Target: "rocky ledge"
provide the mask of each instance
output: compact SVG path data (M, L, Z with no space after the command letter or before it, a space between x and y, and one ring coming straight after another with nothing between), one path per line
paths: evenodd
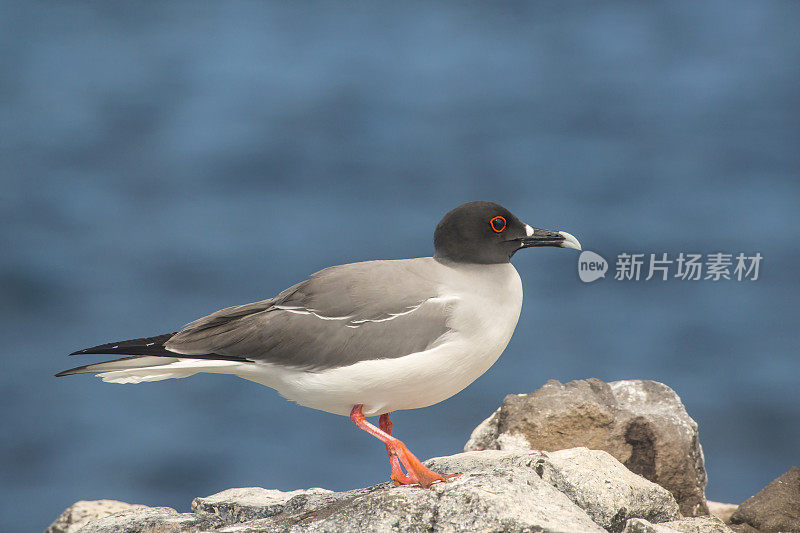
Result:
M624 381L607 384L595 379L563 384L553 381L531 394L507 396L502 406L475 430L463 453L428 460L425 464L438 472L462 474L427 490L414 486L395 487L389 482L341 493L315 488L285 492L260 488L237 488L193 500L189 514L164 507L150 507L106 500L75 503L52 524L46 533L211 532L244 533L266 532L419 531L472 531L623 532L627 533L800 531L800 469L794 468L739 507L706 501L704 494L706 476L695 422L689 417L676 394L663 384L645 381Z

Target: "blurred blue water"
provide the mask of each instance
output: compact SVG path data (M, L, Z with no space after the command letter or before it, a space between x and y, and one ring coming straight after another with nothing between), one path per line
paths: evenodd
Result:
M757 282L579 282L570 250L523 251L515 260L527 295L516 335L496 367L461 394L432 408L396 414L395 430L421 458L457 452L475 426L509 393L534 390L547 380L653 378L674 387L700 426L713 499L739 503L799 460L800 412L798 344L800 151L800 3L684 2L568 6L558 3L356 5L265 3L64 3L6 2L0 17L0 138L0 322L2 326L0 505L8 532L40 529L77 499L109 498L187 509L191 498L234 486L353 488L382 480L388 474L383 447L342 418L294 406L264 387L222 375L131 386L108 385L86 376L56 380L51 374L78 363L64 354L91 344L170 331L215 309L268 297L323 266L360 260L430 255L432 230L443 212L469 199L495 199L535 226L567 229L587 247L612 259L618 252L761 252L765 259Z

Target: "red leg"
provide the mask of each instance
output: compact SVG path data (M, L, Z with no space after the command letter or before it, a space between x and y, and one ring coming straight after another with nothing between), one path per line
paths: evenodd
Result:
M445 481L447 478L441 474L432 471L423 465L416 456L414 456L402 441L388 434L367 421L362 412L362 405L353 406L350 417L356 426L382 441L387 447L388 453L397 457L400 463L405 467L408 472L407 480L413 483L417 483L424 488L428 488L436 481Z
M386 443L386 448L390 463L391 469L390 479L392 479L397 487L402 484L413 484L414 480L403 472L398 456L392 453L390 446ZM379 421L379 426L382 431L391 436L393 425L389 417L389 413L385 413L380 416Z

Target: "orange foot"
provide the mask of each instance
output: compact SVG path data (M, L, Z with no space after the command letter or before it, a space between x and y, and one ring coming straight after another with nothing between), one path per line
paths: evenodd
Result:
M413 484L417 482L411 477L405 474L402 468L398 456L393 451L389 444L385 445L389 459L391 471L390 478L396 486ZM391 435L393 426L388 413L380 415L379 422L380 429L387 434Z
M404 476L403 480L396 479L393 472L392 478L396 485L403 484L417 484L424 488L429 488L434 483L438 481L446 481L448 478L457 476L461 474L442 474L431 470L422 464L419 460L406 446L402 441L395 439L395 443L391 445L393 452L408 472L408 476Z
M356 426L384 442L389 458L391 470L390 477L396 486L417 484L424 488L428 488L437 481L445 481L460 474L445 475L433 471L424 466L419 460L406 446L403 442L391 435L392 425L388 413L380 416L380 429L367 422L362 412L363 405L356 405L352 409L350 417ZM403 466L408 473L403 472Z

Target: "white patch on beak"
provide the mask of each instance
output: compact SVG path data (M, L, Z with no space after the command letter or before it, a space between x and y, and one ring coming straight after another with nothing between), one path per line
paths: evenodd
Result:
M565 238L564 242L560 244L560 247L565 248L570 248L578 250L583 250L579 242L576 237L569 233L562 231L558 231L559 234Z
M525 224L526 235L529 237L533 235L534 231L534 228L527 224Z

